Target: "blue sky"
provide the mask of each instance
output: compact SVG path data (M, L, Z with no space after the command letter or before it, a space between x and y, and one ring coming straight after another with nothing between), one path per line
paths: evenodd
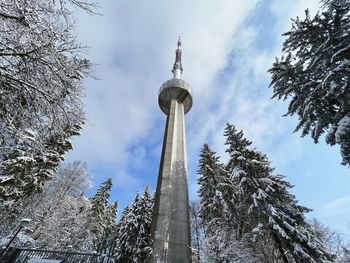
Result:
M130 1L100 0L101 16L92 16L81 13L76 14L78 24L77 33L80 41L90 47L88 57L95 63L94 74L98 79L86 79L84 83L86 90L85 104L88 121L81 136L73 140L74 150L68 154L67 160L85 160L93 176L94 187L89 193L94 193L99 184L111 176L114 182L111 201L118 200L121 208L132 201L136 191L142 191L146 185L150 185L153 191L156 183L166 116L160 111L157 102L158 90L162 83L171 78L171 69L174 59L177 39L180 34L183 41L183 78L192 85L195 94L193 108L186 116L187 141L190 197L195 200L198 157L202 145L206 143L221 156L222 161L226 160L223 131L226 122L230 122L244 130L246 137L250 139L258 149L266 153L278 173L285 175L287 180L295 185L292 191L302 204L315 210L309 214L334 229L350 235L350 177L348 168L340 165L341 160L338 147L327 146L322 140L316 145L308 138L300 138L300 134L293 133L297 118L281 117L287 111L287 104L270 99L272 92L269 88L269 74L265 72L271 67L275 57L279 57L283 38L281 34L290 28L291 18L304 15L304 10L308 7L313 15L319 6L318 0L308 0L184 1Z

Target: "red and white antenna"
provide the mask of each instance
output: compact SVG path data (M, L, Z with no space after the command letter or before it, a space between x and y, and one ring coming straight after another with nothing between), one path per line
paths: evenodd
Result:
M176 54L175 63L174 63L172 71L174 75L174 79L179 79L181 78L181 74L183 71L181 59L182 52L181 47L181 38L180 35L177 44Z

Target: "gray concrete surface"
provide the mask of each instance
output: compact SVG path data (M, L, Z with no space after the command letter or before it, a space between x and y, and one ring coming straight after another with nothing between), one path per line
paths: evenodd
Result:
M183 98L183 89L180 93L176 91L177 87L167 87L166 95L173 94L169 102L170 103L164 104L164 100L160 100L161 108L167 115L167 121L165 130L162 154L157 185L154 209L152 223L153 251L153 255L149 262L156 263L191 263L190 232L187 175L186 142L185 135L185 107L183 103L187 98ZM184 96L191 96L190 100L192 105L192 97L189 92ZM181 101L177 98L180 94L182 96ZM186 112L189 111L188 105L186 105ZM167 105L168 109L163 108Z

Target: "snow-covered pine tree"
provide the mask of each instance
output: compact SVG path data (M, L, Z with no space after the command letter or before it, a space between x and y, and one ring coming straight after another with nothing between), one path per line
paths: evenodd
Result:
M126 250L127 245L125 245L127 236L124 235L128 228L127 224L128 224L129 219L130 207L128 204L124 209L121 216L116 228L116 233L114 243L115 243L114 250L114 255L117 259L116 260L117 263L122 262L123 258L124 251Z
M106 220L106 228L104 242L101 247L100 250L106 254L111 254L112 251L114 246L114 241L117 229L116 219L117 217L118 202L113 203L107 207Z
M271 86L274 92L274 98L283 99L291 98L286 115L298 115L299 121L295 131L302 130L302 136L310 134L316 143L322 134L326 132L326 142L331 145L339 144L343 160L341 164L350 165L350 82L349 78L350 74L350 0L322 0L323 4L321 11L311 18L307 9L306 16L302 21L298 18L293 20L292 29L283 35L286 37L283 46L281 59L277 59L269 71L272 76Z
M77 42L71 9L76 7L92 13L95 5L85 1L41 0L32 1L22 0L2 0L0 4L0 37L1 41L0 60L0 204L4 202L13 202L41 189L44 181L50 178L54 169L63 160L63 154L71 148L69 140L73 135L79 134L84 118L81 101L82 93L82 79L89 74L91 63L83 57L81 51L85 48Z
M225 181L227 174L223 164L219 163L219 157L215 156L215 152L211 151L208 145L204 144L200 154L199 167L197 172L200 176L198 180L199 188L198 194L200 199L199 215L201 223L204 227L205 238L204 242L206 245L208 257L217 262L225 262L220 256L220 250L219 252L220 243L218 234L224 227L226 219L224 212L224 204L223 199L222 186Z
M116 246L117 249L116 254L118 263L128 263L133 262L134 245L137 239L137 234L138 224L135 212L140 199L139 194L140 193L136 193L135 198L131 207L127 206L124 210L120 221L118 225L118 230L116 238L118 242Z
M201 257L203 244L204 234L203 224L201 224L201 219L200 221L199 213L200 205L198 200L194 201L190 201L189 208L190 221L191 233L191 238L192 254L194 259L197 263L201 262Z
M256 255L260 256L261 250L270 245L265 241L273 243L274 252L278 252L278 258L282 258L283 262L287 263L291 260L299 263L330 262L332 257L323 244L317 237L305 219L304 213L311 211L308 208L298 205L295 196L289 193L289 190L292 186L284 180L283 176L275 174L266 156L254 148L249 147L252 143L244 138L243 131L237 131L233 125L227 124L225 131L227 141L229 157L228 168L230 175L230 179L235 189L235 204L231 217L238 224L234 225L239 239L248 239L254 249ZM273 253L270 258L274 257Z
M225 175L226 171L223 165L219 161L219 157L215 156L215 152L211 151L208 145L204 144L200 154L199 167L197 172L200 176L198 180L199 187L198 194L200 198L200 203L199 216L201 220L202 224L206 225L205 233L210 233L211 231L209 226L212 224L214 225L222 221L224 209L223 204L223 198L220 186L224 180Z
M81 128L81 124L76 124L72 127L68 127L59 134L53 135L45 140L40 151L28 151L28 143L23 140L19 140L10 152L2 154L2 158L3 162L0 165L0 171L2 175L0 175L0 205L8 205L12 203L17 202L25 198L34 193L42 191L44 183L53 178L55 170L64 159L63 156L66 152L72 149L71 143L69 140L72 136L79 135L79 131ZM26 131L24 137L29 140L34 141L38 140L36 133Z
M248 263L259 262L252 254L251 250L245 245L244 241L237 238L236 230L232 215L228 211L232 211L234 203L234 188L229 179L228 172L224 165L219 162L219 157L216 156L214 152L210 150L209 146L205 144L202 149L200 156L198 174L200 175L198 182L200 186L199 189L200 205L198 213L204 228L204 239L202 245L203 252L201 258L201 262L230 263Z
M141 263L145 262L151 252L151 242L150 231L153 205L153 201L150 195L149 187L147 186L144 191L143 195L140 197L138 193L136 195L133 203L131 207L127 206L123 212L121 219L118 225L118 229L116 239L116 250L117 262L124 263Z
M98 252L100 250L106 236L106 231L110 222L106 219L108 218L107 214L109 213L108 208L108 200L110 196L110 192L112 187L112 179L108 178L104 183L102 183L97 192L90 200L91 202L91 206L88 217L89 218L88 223L89 234L90 236L89 244L91 249Z
M136 233L137 231L137 236L133 250L133 258L131 262L136 263L141 263L146 262L146 260L150 254L152 250L151 235L150 231L152 218L153 203L153 199L151 198L149 186L147 186L144 191L138 203L135 208L136 208L134 214L136 216L137 226Z

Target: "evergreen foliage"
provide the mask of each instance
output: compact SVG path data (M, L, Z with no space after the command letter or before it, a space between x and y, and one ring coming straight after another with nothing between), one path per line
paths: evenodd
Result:
M105 221L106 223L105 232L103 240L103 242L100 247L99 250L100 253L111 255L113 253L113 249L115 244L114 242L117 229L117 225L116 222L117 216L118 202L115 202L107 206L107 208Z
M220 187L221 183L224 179L223 177L226 172L223 165L219 163L219 157L215 156L215 152L211 151L208 145L206 143L202 149L200 154L198 174L202 175L198 180L199 185L200 185L199 189L198 194L200 198L200 205L199 216L201 220L202 224L209 225L211 224L216 225L217 221L222 219L224 210L223 203L223 199L222 192ZM210 229L206 229L206 232L210 232Z
M137 227L136 232L137 232L137 236L134 247L134 252L133 256L134 258L132 262L136 263L140 263L145 262L147 258L151 252L152 243L151 242L151 225L152 217L153 201L151 197L149 187L147 186L138 204L135 209L135 218L137 223Z
M116 243L114 255L117 257L117 262L122 262L122 260L126 260L125 258L130 255L129 254L129 248L132 244L129 244L128 235L126 232L128 229L129 218L131 210L129 205L127 205L124 209L122 213L120 221L118 222L116 235L115 238L115 245ZM138 197L138 193L137 192L136 197Z
M272 76L271 86L274 92L273 98L285 99L291 98L286 115L298 115L299 121L295 131L301 130L303 136L310 134L316 143L322 134L326 132L326 142L331 145L340 144L343 165L350 165L350 78L350 47L349 43L350 35L350 0L322 0L324 7L312 18L306 9L306 17L302 20L298 18L293 20L292 29L284 34L285 38L282 51L283 56L275 62L269 71Z
M225 130L226 144L229 157L226 165L219 162L219 158L205 143L200 155L198 174L200 204L198 213L204 230L204 237L202 245L203 255L201 255L201 262L242 262L263 262L267 263L278 262L314 263L331 262L334 258L328 250L324 241L318 237L311 225L305 220L305 214L311 210L299 205L294 195L288 193L292 185L283 179L284 177L275 173L266 155L253 148L251 142L245 138L242 131L237 131L233 125L227 124Z
M137 192L131 208L128 205L124 210L121 219L118 225L118 229L116 239L116 250L117 262L126 263L139 263L146 262L146 260L150 254L152 245L151 243L150 232L153 204L153 201L150 195L149 189L147 186L141 198Z
M201 258L203 253L203 243L204 233L203 224L201 224L201 219L200 221L199 213L200 205L198 201L197 200L195 201L191 201L189 205L190 224L191 228L191 242L192 252L195 262L201 262Z
M232 208L233 186L229 181L228 173L223 164L219 163L219 157L216 156L214 152L210 150L209 146L205 144L202 149L200 156L198 173L201 177L198 179L199 187L200 206L198 213L204 228L204 239L203 243L205 252L202 258L205 262L247 262L256 262L254 257L250 253L249 248L244 248L244 244L240 240L236 239L234 224L232 218L228 212Z
M324 245L314 234L309 225L305 220L304 214L311 209L298 205L295 196L289 193L289 190L292 186L280 175L276 175L271 167L266 155L250 147L251 142L244 138L242 131L237 131L233 125L227 124L225 131L227 141L229 157L228 168L230 175L230 179L235 189L235 202L231 217L236 223L235 225L238 239L249 238L249 242L252 243L252 248L257 248L256 244L265 240L270 240L274 243L275 251L279 251L279 257L283 258L283 262L289 262L289 257L296 262L328 262L332 260L332 257L326 249Z
M89 232L92 251L93 250L98 252L101 249L106 237L107 228L110 227L111 220L108 215L115 217L115 215L111 215L111 210L108 206L108 200L110 196L110 192L112 187L112 179L108 178L99 188L95 196L91 198L91 206L88 217L89 218L88 225Z

